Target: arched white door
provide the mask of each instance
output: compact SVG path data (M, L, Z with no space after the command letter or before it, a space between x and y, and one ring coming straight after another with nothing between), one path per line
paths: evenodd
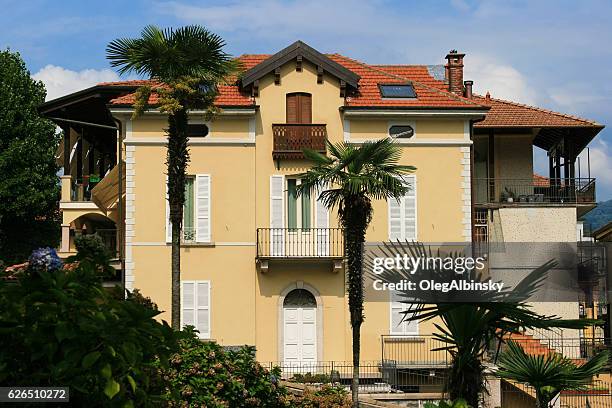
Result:
M305 363L309 364L316 363L317 357L317 307L316 300L312 293L304 289L295 289L288 293L284 300L283 307L283 337L284 341L283 348L284 364L288 365L301 364Z

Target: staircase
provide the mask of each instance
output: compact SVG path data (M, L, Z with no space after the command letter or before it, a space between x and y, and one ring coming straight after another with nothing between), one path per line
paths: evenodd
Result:
M511 340L520 345L524 350L528 354L540 356L547 356L551 354L563 354L563 339L559 340L560 351L555 343L536 338L532 335L523 333L519 334L514 333L506 336L506 341ZM570 357L571 361L578 365L584 364L587 360L583 358Z

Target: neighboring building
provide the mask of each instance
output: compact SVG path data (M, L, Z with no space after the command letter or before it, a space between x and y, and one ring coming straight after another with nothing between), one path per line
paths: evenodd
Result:
M309 168L300 150L307 147L325 152L325 141L356 143L401 134L402 163L416 166L417 171L409 177L412 190L399 202L374 201L374 216L367 235L368 242L400 238L425 242L514 241L576 241L577 217L595 206L595 179L577 174L576 157L603 127L595 122L520 104L472 94L472 81L463 81L463 53L449 52L446 65L371 65L337 54L322 54L299 41L274 55L244 55L239 58L246 70L237 84L220 86L216 103L221 113L208 123L200 112L190 112L190 159L182 255L182 323L195 325L204 339L214 339L224 345L255 344L259 361L351 361L351 339L344 277L342 232L336 219L313 197L296 197L295 188L300 182L294 175ZM171 294L170 251L165 182L166 117L155 109L156 95L151 95L152 108L139 118L132 119L134 92L143 80L102 84L46 103L40 110L65 130L61 208L63 217L61 253L73 252L75 234L101 232L111 247L117 248L126 289L138 288L166 311L160 316L168 320ZM362 360L380 361L390 335L396 348L397 338L432 333L432 324L398 324L403 304L391 302L367 302L362 333ZM547 150L550 158L550 173L545 180L534 179L533 146ZM441 361L418 361L423 368ZM412 352L426 349L412 342ZM86 122L106 125L94 128Z

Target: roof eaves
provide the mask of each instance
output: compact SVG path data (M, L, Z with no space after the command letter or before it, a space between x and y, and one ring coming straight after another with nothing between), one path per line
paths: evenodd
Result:
M311 62L319 65L328 73L344 81L352 87L357 88L360 76L311 47L299 40L292 44L251 68L244 73L241 82L243 86L247 86L263 76L268 74L278 67L290 61L300 55Z

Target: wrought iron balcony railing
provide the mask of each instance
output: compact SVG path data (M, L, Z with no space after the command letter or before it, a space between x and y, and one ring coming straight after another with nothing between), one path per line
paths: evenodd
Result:
M303 158L303 150L306 149L314 150L322 153L326 153L326 147L327 133L325 124L272 124L273 136L273 159L299 159Z
M291 258L343 258L344 254L344 240L342 228L257 228L257 258L276 258L286 259Z
M532 179L484 178L474 178L474 198L475 204L492 204L496 203L503 204L565 204L569 205L584 204L596 204L595 189L595 178L551 179L544 178Z

